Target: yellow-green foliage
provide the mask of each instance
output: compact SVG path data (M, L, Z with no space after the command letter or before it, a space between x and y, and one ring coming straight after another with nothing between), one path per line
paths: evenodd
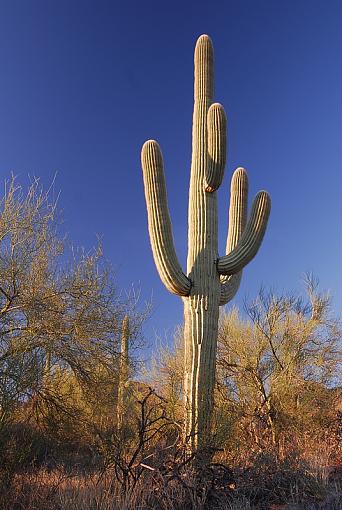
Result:
M184 355L183 328L178 328L174 336L174 343L173 347L161 346L155 354L152 360L152 370L146 370L146 376L148 383L156 389L157 393L165 398L165 408L169 417L180 422L183 420L183 401L182 403L184 370L183 363Z
M121 300L116 290L110 268L103 258L101 246L85 254L83 250L68 249L61 235L56 207L36 180L26 193L13 179L7 187L4 197L0 201L0 242L1 264L0 301L0 434L18 422L37 422L57 437L87 440L98 429L102 430L111 426L116 422L115 414L117 395L121 325L124 316L130 317L130 341L132 346L138 336L141 324L145 314L136 311L133 299Z
M280 449L287 442L302 441L306 438L327 435L336 422L337 414L336 406L341 394L340 390L331 388L340 384L338 368L341 352L341 336L338 322L331 317L328 297L318 293L310 282L307 301L293 296L279 296L262 292L254 302L247 306L247 313L244 317L235 309L221 316L219 331L219 342L217 358L217 382L215 392L214 430L217 443L234 451L253 448L260 449L275 446ZM158 387L173 409L180 409L182 394L182 351L179 347L173 350L162 349L151 378L158 378Z
M340 332L337 321L332 319L329 312L329 298L315 292L311 284L308 288L309 299L307 303L295 297L261 293L255 302L247 307L248 319L242 320L236 310L222 317L219 340L218 368L221 403L238 418L236 425L244 442L247 438L260 446L266 443L278 444L285 439L295 436L302 437L306 434L320 434L323 427L328 427L334 412L334 404L337 392L329 388L337 382Z

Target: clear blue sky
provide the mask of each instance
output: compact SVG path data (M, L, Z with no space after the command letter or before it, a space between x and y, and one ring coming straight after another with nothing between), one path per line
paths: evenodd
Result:
M265 188L271 193L273 206L269 228L258 256L246 269L236 304L241 305L245 296L254 296L261 284L280 290L299 289L302 272L312 271L319 277L322 287L332 292L336 312L340 314L342 303L341 253L342 189L342 3L338 1L293 0L151 1L1 0L0 5L0 170L2 181L13 171L24 184L28 174L40 176L47 186L58 171L56 188L61 189L60 205L64 212L65 228L72 240L88 249L96 243L96 234L102 234L106 257L116 266L119 287L142 286L142 299L148 299L153 291L155 310L145 332L153 342L154 329L161 337L182 320L182 303L163 288L155 269L149 244L140 162L140 147L147 138L156 138L164 152L170 207L179 257L185 267L187 234L187 203L191 149L191 123L193 95L193 50L196 39L202 33L208 33L214 42L216 70L216 99L225 106L229 124L229 154L225 180L219 192L221 251L226 237L229 181L233 168L241 164L249 170L251 194Z

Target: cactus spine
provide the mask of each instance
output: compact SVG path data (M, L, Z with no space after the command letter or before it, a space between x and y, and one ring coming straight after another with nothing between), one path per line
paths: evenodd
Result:
M190 450L205 447L210 439L210 423L213 405L219 307L232 299L239 287L242 269L257 253L264 235L270 211L270 197L265 191L259 192L255 198L248 221L247 217L248 183L246 171L239 167L232 176L228 236L225 256L218 257L217 197L216 191L222 182L226 157L226 117L223 107L217 103L212 103L213 93L213 48L210 38L203 34L197 41L195 50L194 103L192 137L192 158L189 197L187 276L183 273L174 248L171 223L168 208L162 156L158 143L152 139L144 143L141 156L148 216L149 233L154 259L161 279L169 291L183 297L185 325L184 331L185 355L184 369L185 437L190 438Z
M117 406L117 428L119 432L123 424L126 404L125 399L127 391L127 386L129 371L129 358L128 354L129 338L129 317L126 315L123 320L122 324L121 337L121 350L120 354L119 375L118 393Z

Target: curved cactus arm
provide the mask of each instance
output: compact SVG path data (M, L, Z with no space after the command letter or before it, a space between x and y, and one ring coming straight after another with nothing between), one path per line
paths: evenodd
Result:
M207 192L212 192L218 189L223 179L226 160L227 123L224 108L218 103L213 103L208 110L207 124L208 140L208 155L209 157L205 188Z
M235 248L229 254L218 259L217 264L217 269L220 275L232 275L238 272L250 261L254 258L260 246L265 233L266 228L271 206L271 201L267 192L261 191L255 197L250 217L247 225L242 235Z
M148 225L151 244L155 263L161 279L168 290L173 293L182 296L186 296L190 293L191 285L190 281L183 272L177 258L173 240L172 227L168 208L166 188L163 166L163 160L160 148L157 142L153 140L148 140L143 146L141 155L141 159L143 171L145 194L148 216Z
M248 193L248 176L246 170L239 166L233 173L231 181L230 197L229 218L229 225L226 248L226 253L229 254L237 245L245 229L247 221Z
M229 254L236 246L245 228L247 220L248 192L248 178L246 170L240 167L234 171L231 181L230 203L229 214L229 225L226 249L226 254ZM225 305L234 297L239 288L242 275L242 270L234 275L228 276L221 276L221 286L220 305Z
M221 282L221 289L219 305L221 306L225 305L233 299L239 288L242 276L242 270L234 275L222 278ZM226 280L222 279L225 278Z

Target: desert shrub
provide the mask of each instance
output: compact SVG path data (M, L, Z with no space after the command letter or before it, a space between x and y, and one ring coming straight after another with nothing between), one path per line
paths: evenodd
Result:
M272 293L261 292L257 299L246 307L249 320L242 320L236 310L222 317L219 345L217 402L221 412L231 417L232 437L230 448L241 448L243 444L258 451L273 445L281 455L287 443L302 442L308 437L315 437L321 440L330 433L337 416L336 403L341 392L337 389L341 346L341 334L338 321L331 317L328 297L318 293L310 282L307 289L309 298L307 302L292 296L277 296Z
M105 260L100 246L87 252L69 247L61 232L61 223L56 204L35 180L26 192L12 179L6 187L4 196L0 201L0 432L0 456L7 457L11 450L15 461L6 463L18 466L26 465L26 448L30 449L27 460L35 456L39 462L43 451L50 449L50 457L61 457L65 444L76 453L93 448L96 436L95 429L114 426L117 394L121 327L124 315L130 317L130 364L133 372L135 366L134 349L141 340L141 325L148 311L137 312L136 297L132 294L123 299L116 288L111 267ZM18 450L13 442L19 441L19 429L32 436L30 442L21 437L22 447Z

